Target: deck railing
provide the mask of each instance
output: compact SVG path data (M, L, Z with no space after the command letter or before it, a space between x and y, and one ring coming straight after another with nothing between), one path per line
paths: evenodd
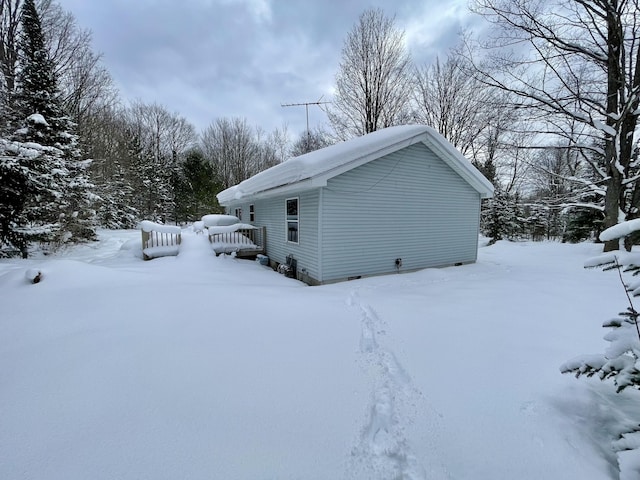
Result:
M208 227L208 236L210 243L212 243L217 254L222 253L234 253L239 257L254 257L259 254L264 254L266 250L266 227L260 227L231 225L222 227Z
M140 225L142 236L142 244L143 258L146 260L163 256L173 256L178 255L179 250L179 246L181 242L181 229L177 226L171 226L159 224L149 221L143 221Z

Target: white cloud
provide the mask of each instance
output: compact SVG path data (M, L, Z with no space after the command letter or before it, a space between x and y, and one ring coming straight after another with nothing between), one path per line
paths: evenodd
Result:
M467 0L454 0L443 4L435 4L431 2L424 3L421 10L417 12L413 10L403 26L405 33L405 39L407 46L418 62L431 61L436 55L445 56L448 49L457 44L458 36L469 23L470 15L467 5Z
M271 23L273 17L271 4L269 0L220 0L221 5L241 5L245 7L257 23Z

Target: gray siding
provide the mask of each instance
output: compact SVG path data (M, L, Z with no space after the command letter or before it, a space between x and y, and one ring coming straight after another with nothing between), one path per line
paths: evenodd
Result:
M253 203L255 211L255 220L253 224L260 227L265 226L267 237L267 254L272 261L285 264L287 255L293 255L297 262L299 277L302 269L306 269L308 275L314 279L319 279L318 258L318 216L319 190L315 190L289 194L271 198L233 203L227 207L229 213L233 215L235 208L242 207L242 223L249 223L249 205ZM299 244L291 243L286 241L285 213L285 202L287 198L299 198Z
M423 144L416 144L330 179L321 195L322 227L322 282L345 279L351 277L395 272L395 258L402 258L402 271L476 261L480 203L479 194Z

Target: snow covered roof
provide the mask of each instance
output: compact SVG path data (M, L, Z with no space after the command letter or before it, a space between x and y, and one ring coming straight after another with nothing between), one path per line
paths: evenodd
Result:
M420 125L407 125L391 127L381 130L290 159L219 193L217 197L220 205L227 205L235 201L256 196L264 197L295 190L325 186L329 179L388 154L420 142L426 145L481 194L481 198L490 198L493 194L493 186L476 168L441 135L431 127Z

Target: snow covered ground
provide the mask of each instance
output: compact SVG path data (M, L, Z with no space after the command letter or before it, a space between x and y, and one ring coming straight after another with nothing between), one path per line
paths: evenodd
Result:
M214 256L205 236L184 231L180 256L141 261L138 231L101 232L100 243L78 247L51 258L0 261L0 479L394 479L580 479L617 479L616 457L610 445L618 432L638 418L638 392L613 393L612 385L560 375L559 365L573 356L604 351L602 322L624 308L626 299L615 272L582 269L583 261L601 251L597 244L503 243L481 248L477 264L373 278L321 287L308 287L252 262ZM33 269L43 272L40 284L30 284L24 274Z

